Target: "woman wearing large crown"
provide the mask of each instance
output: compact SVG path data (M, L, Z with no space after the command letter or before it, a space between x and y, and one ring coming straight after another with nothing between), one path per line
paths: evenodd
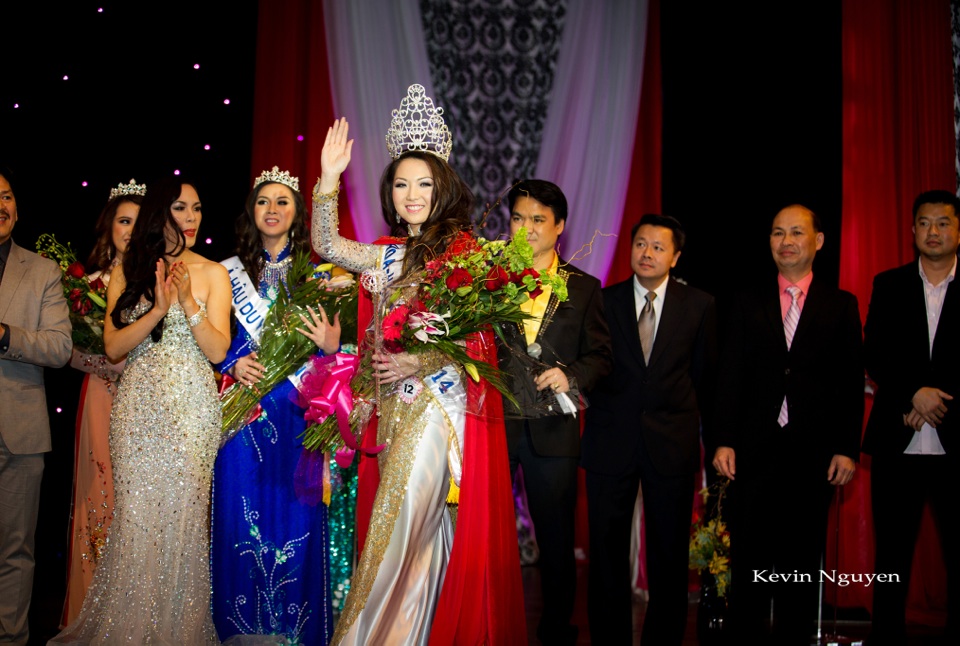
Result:
M209 536L210 488L213 466L221 434L221 414L214 375L210 363L223 361L230 343L230 284L226 269L193 252L203 211L194 185L181 178L167 178L154 183L144 199L122 265L116 268L108 289L104 341L106 353L113 361L128 356L111 414L110 451L113 463L115 512L103 558L98 565L78 618L50 642L60 644L218 644L210 610Z
M90 353L74 346L70 366L85 372L77 418L72 510L70 520L67 593L62 622L64 626L73 621L78 614L95 569L105 547L107 531L113 516L113 483L109 447L109 419L118 380L125 362L111 363L104 354ZM97 280L108 286L113 268L121 263L147 187L132 180L127 184L120 184L110 191L109 198L96 223L97 240L87 262L88 278L93 286Z
M300 437L306 426L304 411L291 400L295 385L286 378L259 400L262 414L231 437L219 451L214 471L211 555L214 620L220 637L232 644L326 644L332 632L328 555L327 506L315 492L297 492L294 475L302 455L322 474L324 454L304 454ZM256 359L263 317L249 312L265 312L273 305L296 256L311 253L305 203L296 178L276 167L258 177L237 222L237 255L222 262L231 275L238 326L235 337L220 370L248 388L256 388L266 368ZM322 308L302 320L302 332L326 355L339 349L339 313L331 324Z
M486 408L500 397L494 390L467 377L463 367L439 352L389 354L375 347L360 350L373 352L372 366L381 389L376 443L387 446L378 456L380 477L365 545L334 638L334 644L525 644L526 635L515 525L502 420ZM374 305L403 302L410 295L408 286L429 261L470 236L473 194L447 162L452 144L449 131L421 85L413 85L396 112L387 139L392 162L384 171L379 189L383 215L394 237L374 246L347 240L338 234L337 199L340 176L350 162L352 143L345 118L335 122L328 132L321 156L322 173L314 190L313 246L323 257L353 271L367 272L368 283L387 283ZM461 485L456 530L446 503L451 477ZM495 351L478 338L468 341L468 350L483 360L495 362ZM399 300L384 297L390 287L400 289ZM442 387L433 377L445 371Z

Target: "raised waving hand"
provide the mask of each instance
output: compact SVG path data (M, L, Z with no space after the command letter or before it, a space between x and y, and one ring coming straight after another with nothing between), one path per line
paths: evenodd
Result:
M330 193L336 190L339 182L339 177L349 164L351 159L351 153L354 140L348 139L349 131L349 126L345 118L339 118L328 130L321 154L321 175L318 185L318 191L322 194Z

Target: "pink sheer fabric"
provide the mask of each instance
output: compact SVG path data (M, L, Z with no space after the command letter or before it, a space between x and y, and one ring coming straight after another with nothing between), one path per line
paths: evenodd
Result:
M115 381L123 367L123 363L115 365L109 363L103 355L89 355L74 351L70 366L88 373L83 381L77 418L72 511L70 525L70 542L67 591L61 625L65 626L73 621L79 613L101 552L104 546L107 532L113 517L113 483L109 447L110 413L116 388Z

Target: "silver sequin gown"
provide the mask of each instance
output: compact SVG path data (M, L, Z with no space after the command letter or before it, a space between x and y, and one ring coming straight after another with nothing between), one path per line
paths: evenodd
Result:
M115 489L115 517L108 534L107 547L77 619L49 643L58 644L136 644L193 645L218 643L210 612L209 515L211 476L220 438L221 416L215 380L210 364L196 342L181 307L175 302L166 315L162 340L155 344L149 336L129 354L111 415L110 443ZM142 307L137 307L130 319L143 314Z

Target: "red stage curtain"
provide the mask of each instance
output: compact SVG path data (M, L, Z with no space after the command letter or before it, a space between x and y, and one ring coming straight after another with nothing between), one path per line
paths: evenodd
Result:
M873 276L883 271L915 259L911 230L911 203L918 193L931 188L955 190L951 16L948 0L844 0L842 22L843 91L843 186L840 284L858 297L862 317L866 315ZM844 489L839 525L839 565L835 549L829 550L827 567L846 572L873 572L873 532L869 492L869 457L865 458L854 481ZM940 551L929 515L925 513L908 604L908 621L943 624L946 596ZM838 598L838 605L871 607L872 596L870 588L850 586L826 591L828 599ZM832 519L828 544L836 545L838 528Z
M333 108L322 4L305 0L287 0L279 3L260 0L258 16L251 180L263 170L276 165L300 178L300 189L309 204L313 186L320 173L320 156L327 130L336 116ZM340 196L340 232L347 237L354 238L355 234L344 191Z

